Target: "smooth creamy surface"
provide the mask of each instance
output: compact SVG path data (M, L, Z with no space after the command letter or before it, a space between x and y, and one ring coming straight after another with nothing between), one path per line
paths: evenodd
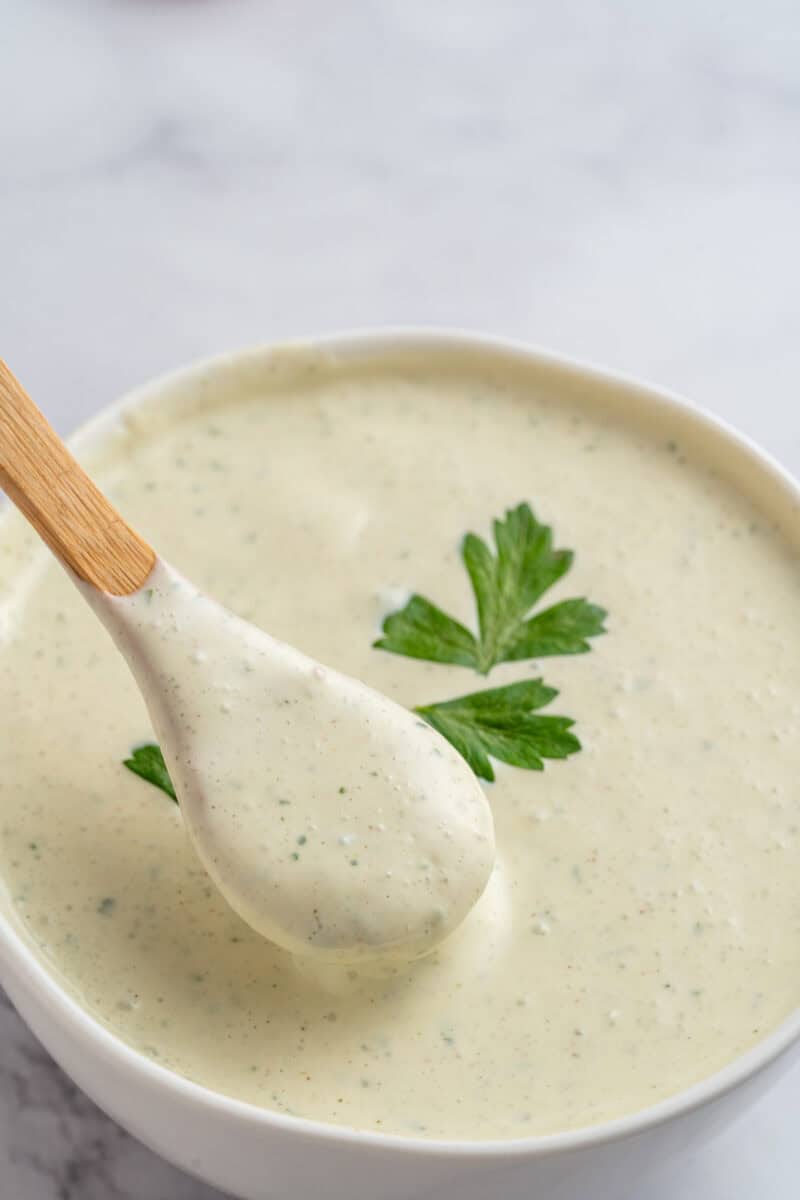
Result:
M449 936L484 892L495 858L491 812L476 777L455 749L408 709L309 658L221 607L160 559L143 588L129 597L104 596L88 585L78 584L124 653L137 679L180 802L183 819L203 863L232 907L256 930L294 954L347 962L373 956L414 959Z
M465 1138L510 1138L585 1125L650 1104L707 1075L772 1029L800 1000L798 721L800 717L800 573L795 552L761 513L718 478L676 419L661 428L628 424L551 371L514 374L491 360L411 361L356 371L280 355L271 366L250 362L144 406L85 458L111 496L172 563L238 614L409 706L452 697L482 685L469 670L404 659L370 648L382 617L416 589L469 625L475 620L457 545L467 528L487 535L491 519L526 498L576 556L575 566L547 599L583 595L609 609L608 634L586 655L501 667L490 684L541 675L561 692L550 710L574 717L583 752L538 773L499 767L490 795L499 862L484 898L454 936L433 954L394 971L358 967L313 970L256 936L221 900L192 849L174 804L119 765L132 746L152 736L141 698L90 611L16 518L4 525L0 547L4 591L0 691L5 730L0 790L0 865L10 909L38 951L88 1008L134 1046L194 1080L270 1108L374 1130Z

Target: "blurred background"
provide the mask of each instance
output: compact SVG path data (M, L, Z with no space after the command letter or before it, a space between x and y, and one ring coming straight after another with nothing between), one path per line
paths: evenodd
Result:
M793 0L306 0L0 0L0 350L63 432L142 379L198 356L292 335L390 323L436 323L514 336L660 382L735 422L800 474L800 10ZM191 1181L145 1151L99 1114L48 1061L8 1007L0 1007L0 1194L3 1200L215 1200L219 1194ZM800 1163L794 1130L800 1079L792 1076L748 1120L695 1162L681 1164L649 1200L701 1195L706 1200L797 1199Z

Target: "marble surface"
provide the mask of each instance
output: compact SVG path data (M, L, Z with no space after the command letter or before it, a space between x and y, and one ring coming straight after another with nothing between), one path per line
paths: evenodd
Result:
M733 420L800 473L800 238L800 19L795 0L676 0L655 6L622 0L459 0L338 0L0 0L0 323L2 351L65 431L142 378L201 354L296 333L396 322L457 324L517 336L659 380ZM221 1195L179 1174L115 1127L54 1067L7 1005L0 1005L0 1195L7 1200L210 1200ZM694 1159L666 1174L647 1200L699 1195L706 1200L794 1199L800 1189L800 1157L795 1130L800 1074L797 1070L742 1124Z

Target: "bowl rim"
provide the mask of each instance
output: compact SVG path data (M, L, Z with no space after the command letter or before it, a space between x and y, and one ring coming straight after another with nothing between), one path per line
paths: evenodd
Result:
M483 1159L530 1159L583 1150L640 1134L710 1103L762 1071L800 1039L800 1005L764 1039L711 1075L661 1101L612 1120L555 1133L509 1139L472 1139L422 1138L360 1129L277 1112L215 1091L182 1076L145 1056L111 1031L59 985L56 972L50 972L6 914L0 913L0 949L29 989L39 992L50 1014L75 1037L92 1044L117 1067L211 1115L318 1142L432 1158ZM518 339L484 334L466 329L434 326L390 325L350 329L332 334L300 336L211 355L167 371L130 390L82 424L67 440L73 450L81 451L115 425L123 415L169 387L188 384L247 361L253 365L285 352L320 352L332 356L332 361L355 362L421 352L483 352L515 365L549 369L575 381L615 388L650 410L675 414L777 485L800 509L800 484L775 458L725 421L671 391L630 374L554 352ZM9 514L0 512L0 529Z

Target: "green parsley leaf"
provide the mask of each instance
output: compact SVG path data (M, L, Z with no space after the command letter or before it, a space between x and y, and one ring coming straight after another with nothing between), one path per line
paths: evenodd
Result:
M436 662L463 665L477 669L478 657L478 647L474 635L462 625L426 599L418 595L413 595L402 610L388 616L383 623L383 632L385 636L374 643L375 647L407 656Z
M505 649L503 661L513 661L557 655L570 655L588 652L591 648L586 639L604 633L605 610L580 598L564 601L549 608L522 623Z
M129 759L124 760L123 765L135 774L158 787L177 803L177 796L166 766L160 746L153 744L146 744L135 749Z
M489 756L510 765L535 770L543 770L543 759L563 759L581 749L580 741L569 731L574 723L571 719L559 716L537 715L536 711L551 702L559 693L537 678L479 692L449 701L418 707L413 710L449 741L464 758L478 777L492 782L495 777Z
M375 647L410 657L471 667L485 676L498 663L562 654L578 654L590 650L587 639L604 633L605 610L582 599L566 600L531 617L527 615L543 594L567 573L573 561L572 551L552 548L552 529L538 522L528 504L522 503L493 523L496 554L477 534L467 533L460 549L475 597L479 630L478 637L423 596L413 595L404 608L388 616L383 623L383 637L374 643Z

